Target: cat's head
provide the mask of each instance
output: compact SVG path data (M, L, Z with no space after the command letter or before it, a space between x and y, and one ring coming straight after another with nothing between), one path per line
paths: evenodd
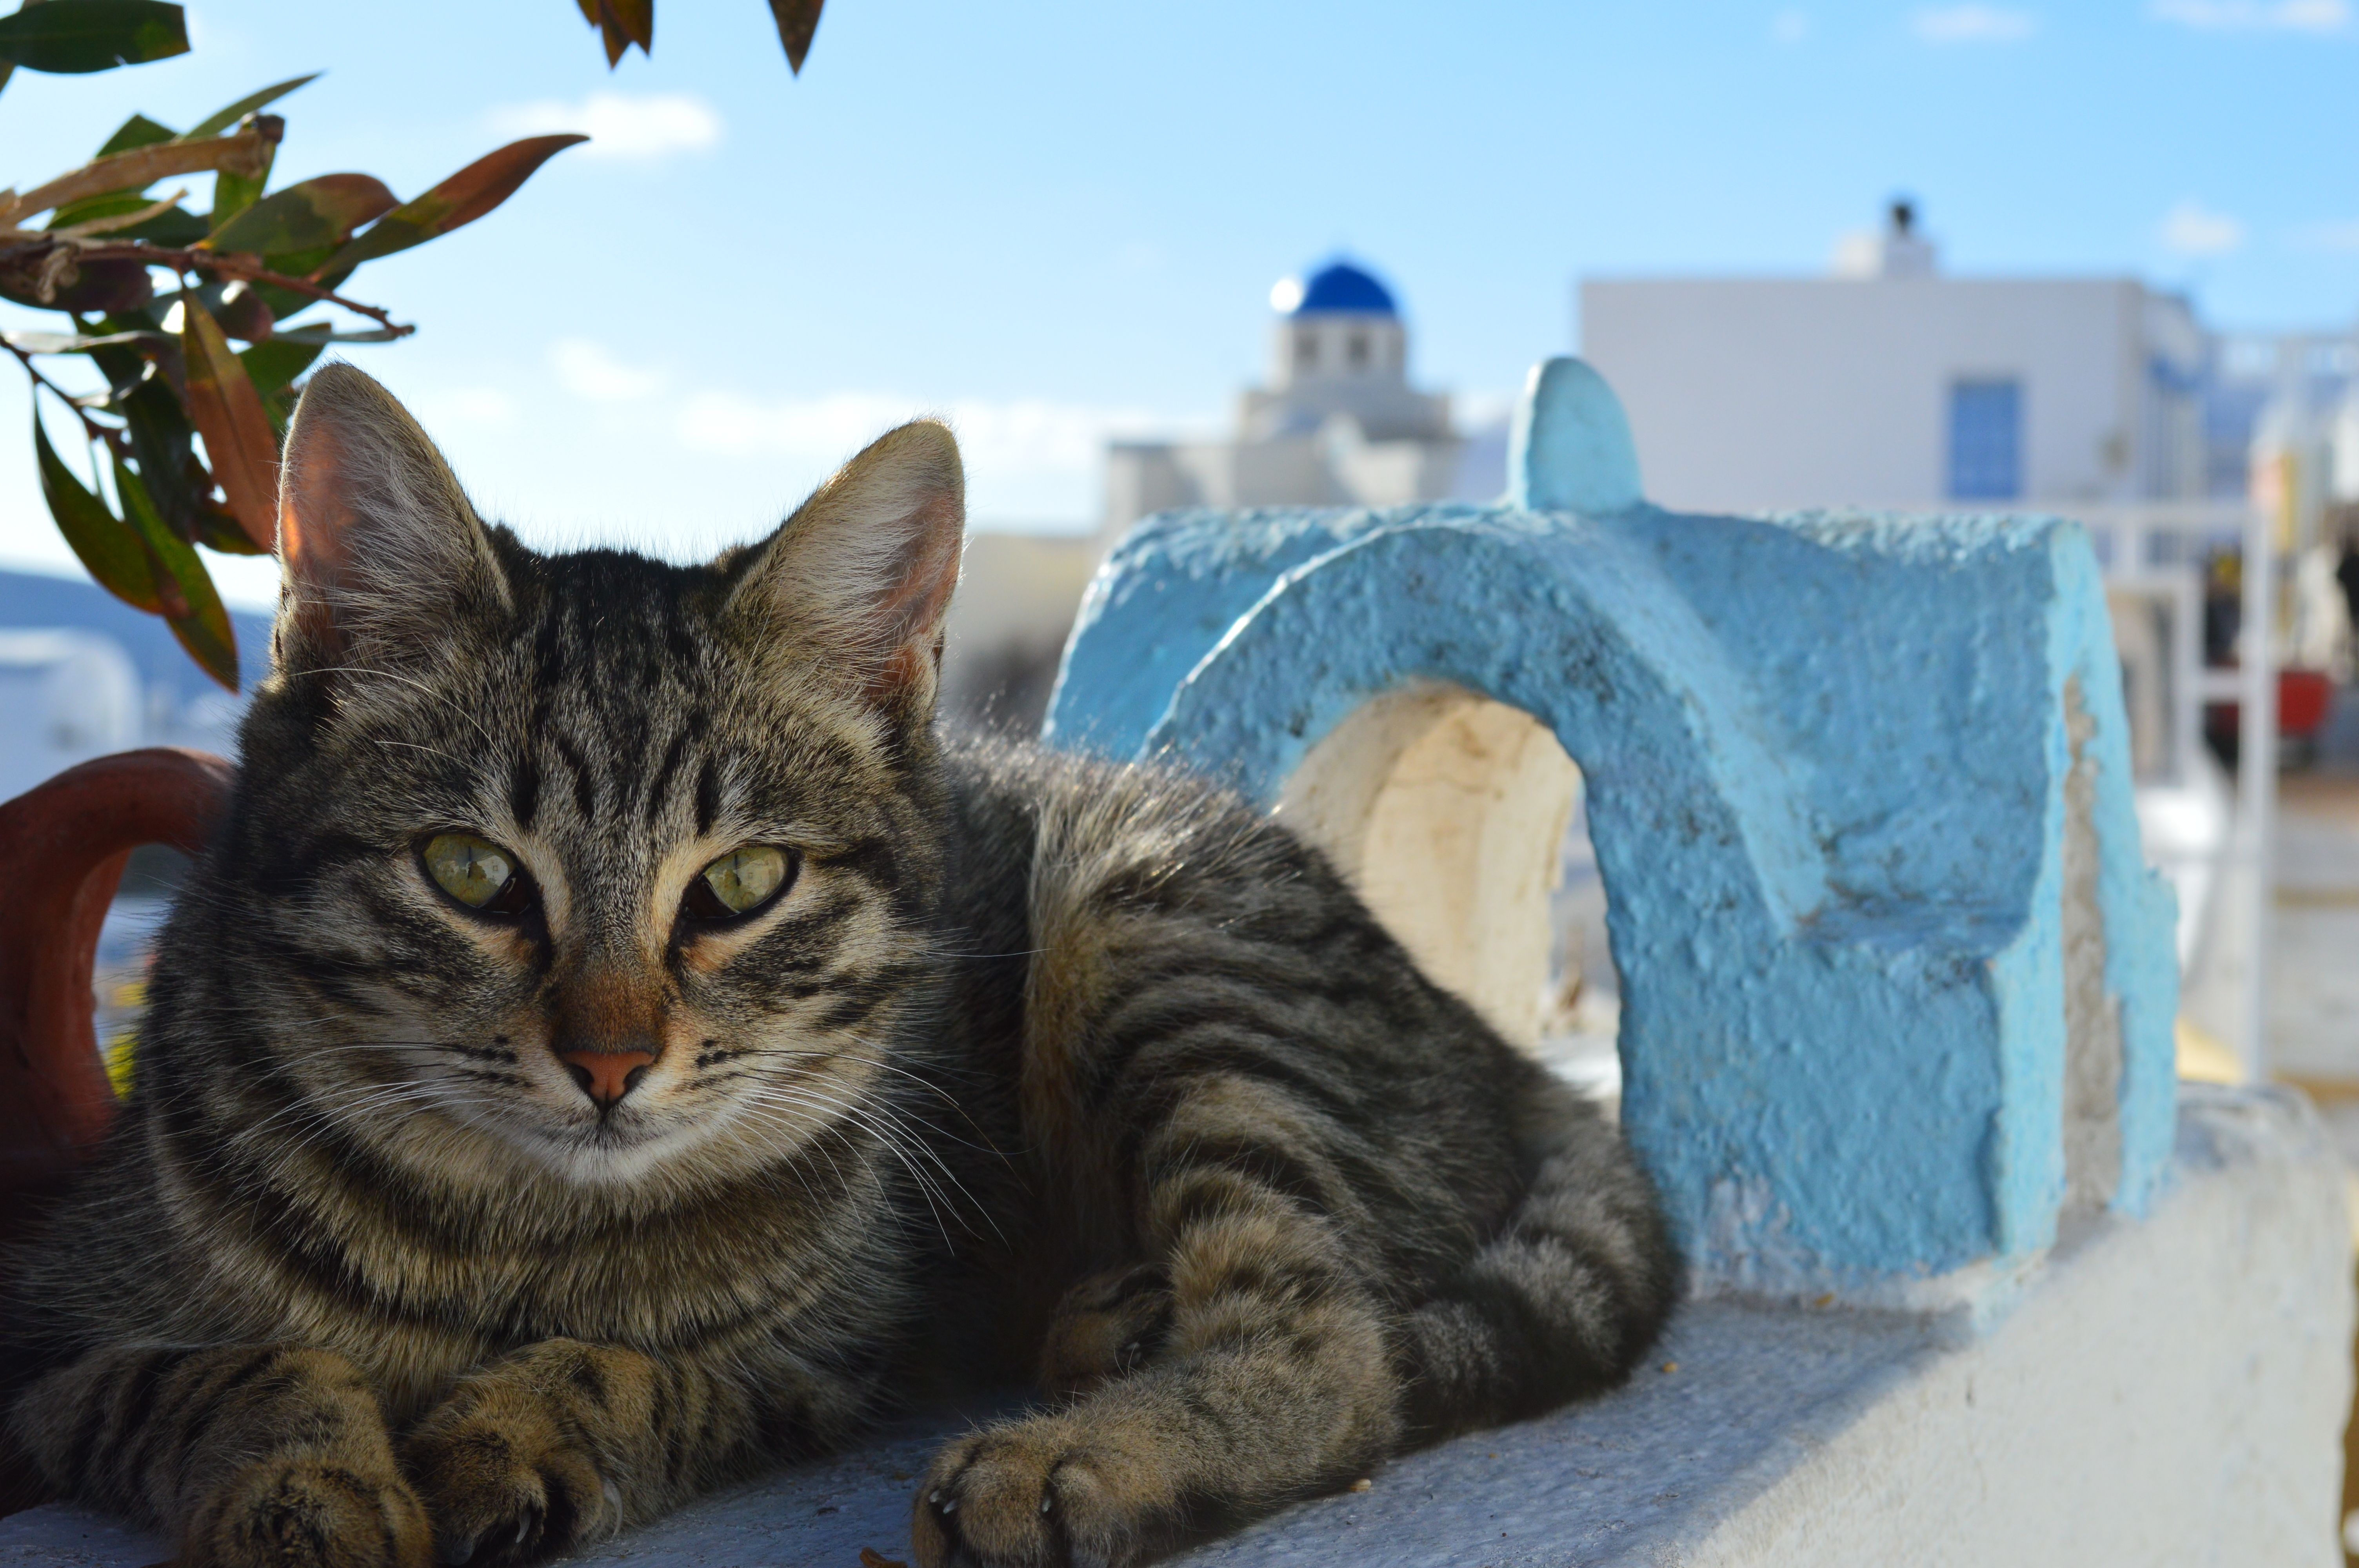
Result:
M285 447L279 535L284 578L269 678L259 687L244 735L244 773L229 833L190 891L202 920L237 922L239 1022L321 1113L398 1158L462 1162L503 1153L589 1185L753 1165L874 1107L892 1042L931 996L940 789L931 721L944 613L957 576L962 525L962 466L950 431L924 421L893 430L849 462L765 542L690 568L604 549L540 556L481 521L429 438L377 383L334 364L311 378Z

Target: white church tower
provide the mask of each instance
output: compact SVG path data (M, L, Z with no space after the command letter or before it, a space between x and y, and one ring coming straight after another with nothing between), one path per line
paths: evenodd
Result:
M1447 497L1458 477L1462 443L1451 429L1449 397L1415 391L1407 381L1408 335L1392 293L1367 270L1338 258L1303 278L1284 279L1273 289L1268 384L1243 393L1235 438L1208 443L1115 442L1109 447L1106 532L1114 536L1148 513L1182 506L1402 504Z

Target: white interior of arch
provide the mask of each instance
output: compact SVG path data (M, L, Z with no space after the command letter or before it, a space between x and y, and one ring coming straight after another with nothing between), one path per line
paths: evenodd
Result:
M1281 790L1279 817L1324 850L1430 977L1468 1001L1511 1042L1528 1051L1538 1048L1550 1004L1553 943L1549 902L1563 865L1560 850L1581 784L1581 775L1550 730L1527 713L1454 685L1428 681L1400 687L1364 703L1315 745Z

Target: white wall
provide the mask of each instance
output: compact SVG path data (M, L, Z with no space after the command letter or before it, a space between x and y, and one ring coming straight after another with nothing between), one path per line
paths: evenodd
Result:
M1618 392L1630 415L1647 496L1675 508L1750 510L1822 505L1924 507L1946 499L1949 386L1959 378L2008 377L2023 384L2025 502L2136 498L2159 422L2148 406L2148 351L2182 352L2179 325L2136 281L2117 279L2017 280L1919 277L1864 279L1595 279L1581 285L1582 352Z

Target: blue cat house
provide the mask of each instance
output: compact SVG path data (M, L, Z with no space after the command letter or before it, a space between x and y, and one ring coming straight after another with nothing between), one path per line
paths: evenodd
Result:
M1205 768L1269 804L1354 710L1404 687L1440 682L1536 717L1581 766L1623 991L1624 1124L1660 1183L1689 1254L1708 1282L1889 1303L1973 1294L2050 1247L2070 1207L2146 1213L2165 1176L2174 1131L2174 902L2140 856L2123 701L2097 561L2077 524L2045 518L1732 517L1679 514L1645 503L1621 406L1593 371L1569 358L1539 369L1515 433L1507 503L1352 512L1174 513L1149 519L1119 547L1085 603L1048 723L1053 742Z
M1211 769L1325 846L1417 957L1514 1039L1537 1041L1548 886L1574 786L1585 791L1621 987L1622 1121L1665 1195L1698 1285L1654 1363L1607 1398L1402 1458L1361 1491L1305 1504L1189 1556L1190 1564L1460 1564L2338 1563L2339 1434L2351 1402L2352 1257L2339 1164L2305 1103L2278 1092L2175 1086L2173 904L2140 855L2123 703L2096 560L2078 525L2042 517L1691 516L1647 503L1619 403L1587 366L1560 359L1537 370L1515 429L1512 495L1500 506L1168 514L1142 523L1099 572L1071 637L1047 730L1053 744ZM866 1449L715 1496L577 1561L731 1565L904 1558L909 1489L945 1426L919 1419ZM0 1520L0 1564L153 1563L162 1544L55 1506Z

